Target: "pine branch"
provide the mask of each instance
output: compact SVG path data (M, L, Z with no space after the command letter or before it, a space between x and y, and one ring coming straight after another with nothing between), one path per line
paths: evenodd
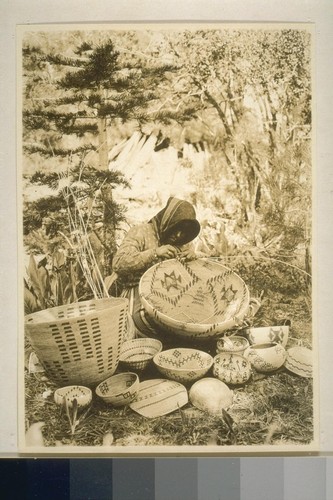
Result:
M82 56L82 54L88 51L92 51L93 50L93 46L87 42L83 42L75 51L74 49L74 53L80 56Z
M70 155L76 155L91 151L96 151L96 146L91 144L83 146L73 149L65 149L53 147L52 148L48 148L42 145L36 144L25 144L23 147L24 152L30 154L37 153L46 158L50 157L59 156L64 158Z
M39 99L34 97L34 98L30 100L42 102L41 103L45 106L59 106L71 104L77 105L78 102L87 102L89 101L89 97L84 94L75 93L75 94L69 96L65 96L57 98L44 98L44 97Z
M64 66L74 67L76 68L85 66L87 63L87 59L81 59L65 57L65 56L58 54L48 54L44 56L43 55L43 60L48 62L52 64Z

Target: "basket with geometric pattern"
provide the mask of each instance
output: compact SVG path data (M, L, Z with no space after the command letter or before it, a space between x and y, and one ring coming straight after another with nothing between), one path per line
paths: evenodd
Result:
M200 258L189 262L176 259L166 260L155 265L148 269L141 278L139 285L139 292L142 304L151 321L165 331L188 339L205 340L220 336L224 331L240 325L248 311L250 299L248 288L242 279L235 273L218 262L207 258Z
M128 298L105 298L74 303L47 309L30 314L25 317L25 329L32 347L50 379L61 385L73 384L90 386L98 384L116 371L119 361L119 355L127 322Z

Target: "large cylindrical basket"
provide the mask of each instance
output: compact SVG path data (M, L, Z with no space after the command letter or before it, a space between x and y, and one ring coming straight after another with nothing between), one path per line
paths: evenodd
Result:
M225 331L241 324L249 308L250 297L248 288L242 279L235 273L218 262L208 258L202 258L186 262L176 259L167 260L153 266L144 273L139 284L139 291L142 304L151 320L165 331L188 339L199 340L208 340L219 336Z
M25 316L25 329L32 346L50 379L61 385L75 384L92 386L99 383L114 373L119 363L119 355L127 322L128 298L105 298L74 303L47 309Z

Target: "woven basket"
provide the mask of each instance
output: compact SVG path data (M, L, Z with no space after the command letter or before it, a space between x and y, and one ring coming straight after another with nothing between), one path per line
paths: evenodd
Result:
M75 303L44 310L25 316L25 329L33 348L50 379L61 385L96 385L114 373L118 365L120 350L127 322L128 299L123 298L106 298Z
M143 338L141 339L134 339L124 342L121 348L120 357L120 361L127 369L137 371L141 371L147 368L147 367L152 361L154 356L162 350L162 343L158 339L150 338Z
M312 351L304 346L297 346L287 349L287 357L285 363L285 367L290 371L302 377L309 378L313 377L313 366Z
M140 280L139 287L140 298L145 309L152 321L166 331L189 339L206 340L219 336L224 331L240 325L248 310L250 298L247 286L239 276L218 262L208 259L197 259L187 263L176 259L171 259L155 265L146 271Z
M139 392L135 401L134 401L129 405L132 410L148 418L156 418L170 413L177 410L188 403L188 393L185 387L178 382L164 379L151 379L139 383Z
M127 405L135 399L138 393L139 387L139 379L138 374L127 372L111 376L97 386L95 392L105 403L109 403L116 407Z
M215 377L216 377L224 383L234 385L243 384L248 381L251 376L252 372L251 365L249 361L244 357L235 353L225 352L221 353L214 357L213 373Z
M217 354L222 353L226 353L228 352L236 354L243 355L244 351L250 346L249 341L244 337L235 335L231 335L231 336L219 339L217 342Z
M213 359L211 355L201 350L185 348L176 348L160 352L154 356L153 361L160 373L168 378L184 384L193 382L204 376L213 365Z

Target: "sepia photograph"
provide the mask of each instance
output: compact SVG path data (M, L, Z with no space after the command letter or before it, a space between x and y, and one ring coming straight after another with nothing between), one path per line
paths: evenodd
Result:
M20 320L19 337L19 448L22 453L164 454L197 453L201 454L304 452L318 451L319 433L317 343L314 325L313 274L314 98L314 36L311 24L224 23L25 25L17 28L18 159Z

